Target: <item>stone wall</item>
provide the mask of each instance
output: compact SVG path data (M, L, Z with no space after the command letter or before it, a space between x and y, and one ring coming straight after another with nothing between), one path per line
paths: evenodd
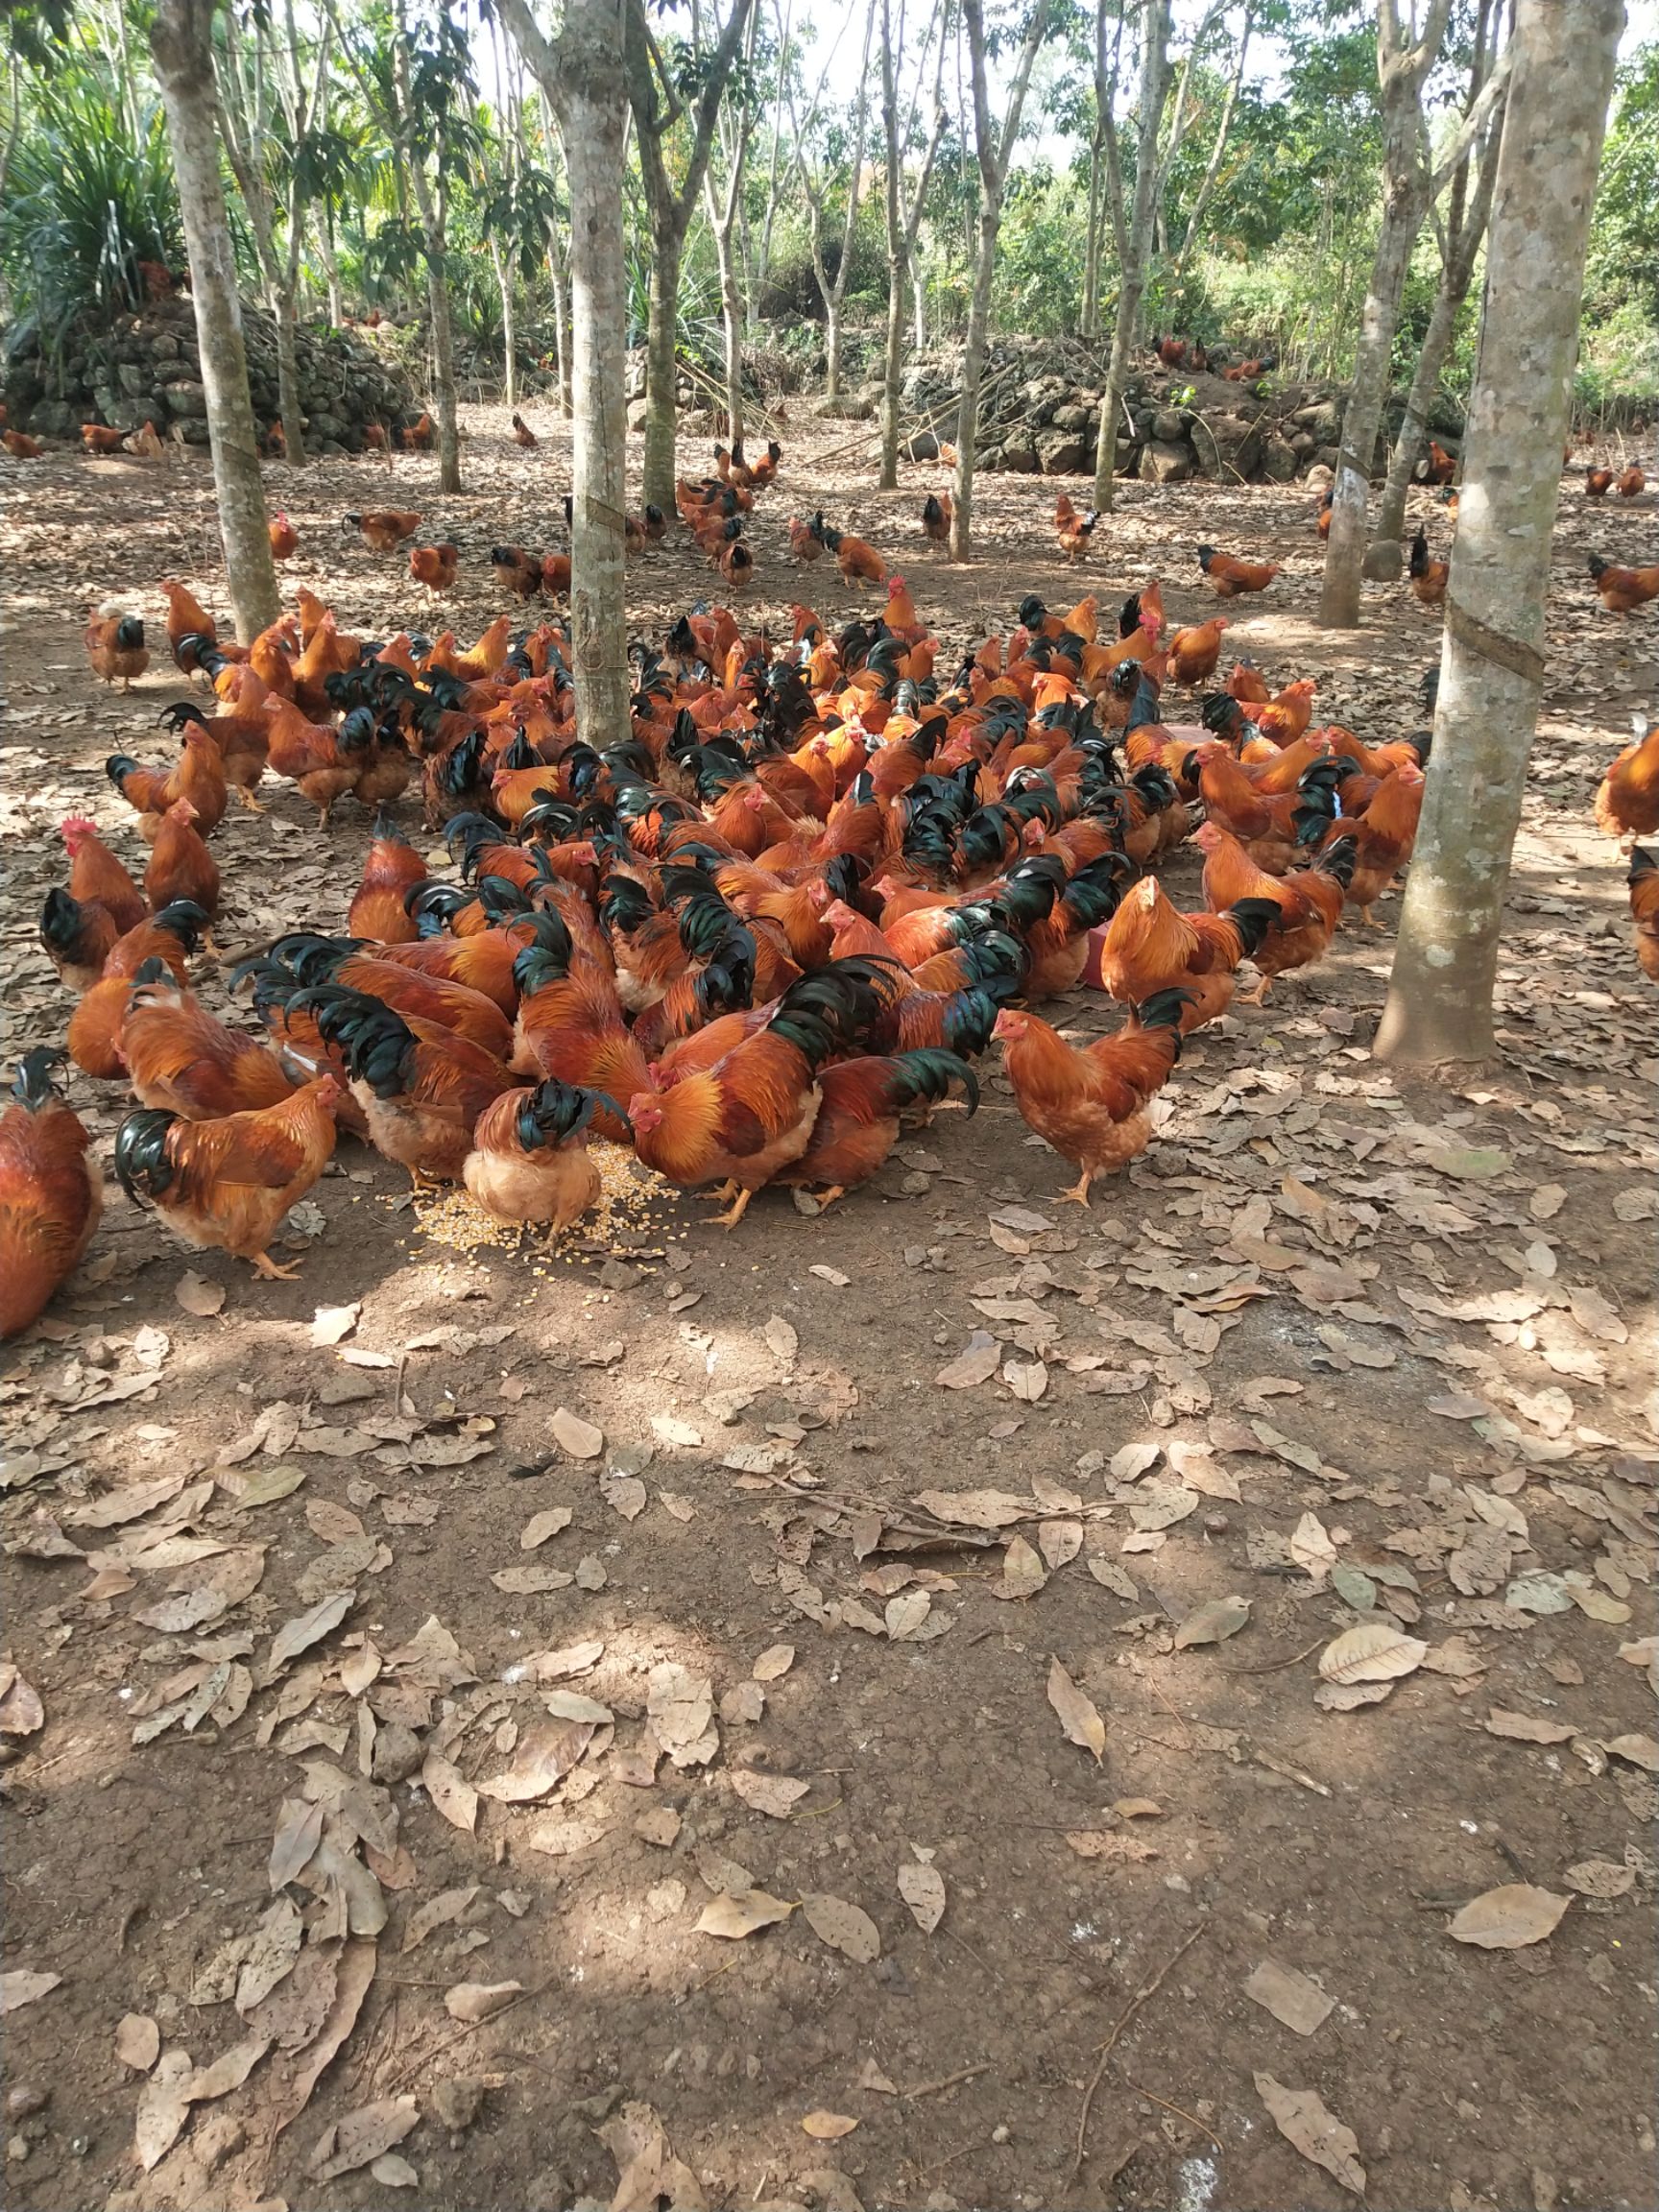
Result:
M11 424L38 437L74 439L88 420L131 431L149 420L164 437L175 429L186 444L205 446L207 435L193 309L188 300L168 300L103 325L77 325L56 346L43 347L35 325L24 323L6 334L2 386ZM362 449L365 423L413 421L420 409L404 371L351 331L301 327L298 342L301 396L310 449L323 454ZM254 414L262 428L276 421L279 412L275 325L264 312L244 305L244 328Z

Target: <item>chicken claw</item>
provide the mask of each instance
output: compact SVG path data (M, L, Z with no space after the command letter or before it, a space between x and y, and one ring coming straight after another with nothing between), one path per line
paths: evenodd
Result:
M1077 1184L1057 1194L1054 1203L1074 1202L1087 1207L1090 1203L1089 1192L1094 1170L1084 1168Z
M718 1225L729 1231L734 1228L744 1215L753 1192L746 1189L739 1189L736 1199L728 1210L713 1216L712 1225Z
M285 1266L273 1261L267 1253L263 1251L251 1256L252 1265L263 1279L288 1281L296 1279L300 1274L301 1262L297 1261Z

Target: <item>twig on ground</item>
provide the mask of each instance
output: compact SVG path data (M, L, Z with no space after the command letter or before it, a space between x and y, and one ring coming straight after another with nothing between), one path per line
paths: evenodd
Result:
M1068 2192L1073 2186L1085 2158L1087 2130L1094 2100L1116 2045L1140 2008L1155 1994L1168 1975L1206 1931L1201 1925L1191 1932L1154 1977L1135 1993L1100 2047L1098 2060L1086 2089L1078 2122L1073 2157L1064 2187Z

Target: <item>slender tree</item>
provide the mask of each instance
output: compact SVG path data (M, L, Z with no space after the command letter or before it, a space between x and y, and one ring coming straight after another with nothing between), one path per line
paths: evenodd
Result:
M301 403L298 352L298 295L308 208L317 170L311 141L327 75L331 23L324 18L308 68L292 0L285 0L281 34L266 6L253 7L244 26L233 4L227 12L225 43L219 59L221 133L246 211L276 339L279 401L285 457L294 466L305 465L305 421Z
M1233 70L1206 166L1190 209L1182 242L1169 272L1167 290L1172 297L1177 294L1214 191L1232 133L1255 24L1252 5L1245 6ZM1166 156L1165 166L1166 173L1171 161ZM1190 62L1188 76L1190 83L1191 71Z
M871 0L866 12L863 50L858 72L853 131L848 152L847 193L836 267L831 275L825 252L825 229L831 188L830 163L817 172L807 157L806 141L834 69L838 41L826 62L805 128L796 122L795 163L807 208L809 247L826 318L826 397L839 397L841 387L842 311L851 270L861 192L868 110L868 74L878 0ZM795 121L794 102L790 96L791 119Z
M500 0L503 17L534 78L558 115L571 196L570 264L572 309L573 493L571 629L579 734L597 751L626 741L631 733L624 573L626 284L622 227L624 147L627 108L623 56L625 0L565 0L562 31L552 41L540 30L527 0Z
M237 635L246 643L278 617L279 600L269 541L254 420L249 389L233 248L220 171L220 146L211 45L212 0L158 0L151 27L151 49L165 110L185 234L220 524Z
M674 87L644 12L643 0L626 0L624 65L651 233L652 248L647 333L647 405L644 462L644 497L668 512L673 511L676 469L676 365L680 276L687 228L701 195L722 98L742 45L753 0L733 0L731 14L713 46L691 57L689 66L678 74L691 87L683 93ZM683 117L688 125L689 146L676 175L668 160L669 137ZM566 157L575 158L565 132Z
M751 78L760 12L757 5L751 8L740 79L734 76L733 95L728 98L719 134L723 139L727 172L724 195L716 189L712 161L704 179L709 219L715 244L722 301L727 434L734 446L743 439L742 349L746 320L744 292L736 249L736 233L748 152L756 109Z
M1470 148L1453 177L1444 220L1431 207L1441 268L1433 304L1392 454L1363 573L1379 581L1398 578L1402 565L1401 545L1407 492L1428 434L1428 422L1459 314L1468 292L1489 215L1502 133L1502 107L1492 110L1481 145ZM1491 41L1501 11L1489 0L1479 0L1471 67L1470 103L1478 99L1491 64Z
M913 262L930 183L949 118L942 95L949 0L937 0L918 78L917 100L935 29L938 33L934 67L932 129L911 191L906 195L902 163L907 131L901 118L898 85L898 58L903 42L904 0L900 0L896 36L889 0L881 0L882 44L882 108L886 171L884 197L888 280L888 299L880 419L880 489L898 488L899 422L903 340L904 281Z
M1484 325L1468 421L1459 528L1452 559L1432 757L1377 1052L1385 1060L1481 1062L1493 1052L1493 999L1505 892L1543 685L1546 597L1597 172L1624 12L1623 0L1518 0L1510 50L1513 60L1491 221Z
M982 0L961 0L968 37L974 123L974 142L979 180L976 253L963 357L957 428L950 547L952 559L965 562L971 554L979 392L989 327L992 288L1007 178L1034 64L1051 21L1048 0L1035 0L1019 48L1001 122L994 122L990 107L987 47Z
M1118 420L1140 329L1159 188L1159 140L1171 80L1167 50L1171 28L1170 0L1142 0L1136 177L1132 207L1125 221L1121 161L1109 92L1104 89L1103 50L1097 45L1097 84L1108 162L1108 192L1119 263L1119 286L1110 362L1097 436L1094 495L1094 507L1107 512L1113 506Z
M1378 0L1378 62L1383 135L1383 210L1359 332L1335 475L1319 616L1325 627L1351 628L1358 624L1362 566L1366 548L1370 475L1386 393L1396 326L1412 248L1430 204L1485 121L1508 68L1502 60L1469 111L1438 171L1431 171L1423 150L1426 130L1422 102L1424 85L1443 44L1452 0L1429 0L1420 35L1407 36L1397 0Z

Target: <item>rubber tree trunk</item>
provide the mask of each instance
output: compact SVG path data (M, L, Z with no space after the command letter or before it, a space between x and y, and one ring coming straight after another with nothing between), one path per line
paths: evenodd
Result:
M1000 217L1000 207L983 200L979 216L974 276L963 352L960 395L955 434L956 461L953 480L950 552L953 561L967 561L972 553L973 504L976 460L977 419Z
M878 488L896 490L898 485L899 410L903 340L903 294L907 254L901 197L902 180L896 58L894 54L889 0L882 0L881 94L885 160L884 208L889 288L883 365Z
M462 491L452 322L447 272L447 250L441 230L428 234L425 250L433 350L435 397L437 409L440 492L454 495Z
M734 247L735 199L730 206L730 221L722 211L712 222L722 300L723 356L728 439L734 445L744 437L744 401L742 384L742 349L744 330L744 305Z
M304 416L301 403L298 349L298 321L295 289L285 285L278 288L272 301L276 327L279 399L286 460L293 466L303 467L306 462Z
M677 437L676 367L679 289L683 239L654 225L652 240L653 254L649 285L646 354L647 406L644 436L643 497L669 515L674 515Z
M1583 274L1599 156L1624 10L1622 0L1518 0L1512 36L1514 60L1499 162L1486 276L1486 313L1466 436L1459 526L1452 562L1433 748L1390 985L1375 1049L1382 1058L1424 1063L1485 1061L1494 1049L1493 1000L1503 902L1542 687L1546 592L1577 340Z
M515 273L511 257L503 255L495 243L491 241L491 252L502 307L503 385L504 402L510 408L517 408L518 401L517 349Z
M579 735L598 752L631 736L624 572L626 295L622 214L626 97L622 68L623 14L621 0L566 0L560 36L551 44L540 30L525 0L501 0L502 17L560 120L571 197L569 262L572 309L573 488L571 632Z
M1426 331L1381 498L1371 544L1365 557L1364 573L1375 581L1398 578L1401 566L1400 547L1409 485L1428 434L1428 421L1453 338L1456 318L1466 292L1468 277L1454 289L1450 271L1443 270L1430 324Z
M1097 437L1093 504L1101 511L1111 510L1114 500L1118 426L1140 327L1157 199L1159 132L1170 84L1167 46L1171 26L1169 0L1144 0L1142 37L1142 64L1136 181L1121 271L1111 354Z
M1319 615L1324 627L1355 628L1359 620L1362 568L1368 542L1369 486L1386 395L1399 310L1413 247L1429 206L1430 177L1422 153L1421 87L1444 36L1450 0L1431 0L1422 36L1413 45L1403 45L1396 0L1379 0L1379 64L1383 128L1383 211L1362 315L1335 472Z
M150 41L166 114L187 249L217 503L237 636L245 643L276 619L281 609L269 540L236 281L235 262L222 181L210 39L212 0L158 0Z

